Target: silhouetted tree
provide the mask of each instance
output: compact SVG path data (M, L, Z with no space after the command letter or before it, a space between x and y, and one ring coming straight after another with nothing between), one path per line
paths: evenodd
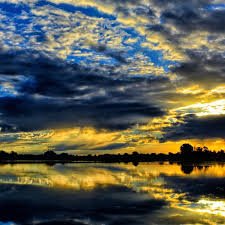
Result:
M193 153L194 149L193 146L187 143L183 144L180 148L180 151L182 155L187 155Z
M197 147L196 150L197 152L202 153L203 152L203 148L201 147Z
M10 157L10 158L14 160L17 159L18 155L16 152L12 151L11 150Z
M133 152L132 153L133 156L138 156L139 154L139 153L135 151Z
M5 160L9 158L9 154L4 151L0 151L0 160Z
M50 150L48 152L47 150L44 154L44 158L54 160L57 156L57 155L54 151Z

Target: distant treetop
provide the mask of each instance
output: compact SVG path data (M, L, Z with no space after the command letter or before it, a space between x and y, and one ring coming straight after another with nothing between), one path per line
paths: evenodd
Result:
M187 143L183 144L180 148L181 155L182 154L184 155L192 153L194 150L193 146Z

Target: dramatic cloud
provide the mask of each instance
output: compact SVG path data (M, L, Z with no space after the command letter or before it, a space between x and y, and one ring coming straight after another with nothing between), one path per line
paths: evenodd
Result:
M188 1L172 0L132 0L120 1L98 0L93 1L73 0L51 0L47 1L31 0L25 3L20 1L0 1L1 23L0 34L1 38L0 65L0 125L2 133L9 133L43 131L49 129L84 127L91 127L97 130L119 131L123 137L123 141L116 139L109 143L96 143L87 149L106 150L116 150L121 147L148 145L161 139L168 140L222 138L224 134L223 130L212 132L214 128L203 131L219 121L222 115L214 110L206 117L198 117L201 109L193 111L188 107L199 103L206 104L213 101L221 107L224 103L225 94L224 89L225 78L224 55L225 50L224 43L225 6L223 1L217 0L192 0ZM87 146L81 139L78 143L57 143L55 149L82 149ZM6 144L15 139L13 133L11 138L7 137ZM185 110L179 110L182 106Z
M197 139L218 138L224 138L225 136L225 115L210 116L204 117L197 117L194 115L189 115L185 117L184 116L183 122L175 125L171 127L164 128L163 130L165 134L162 140L164 141L169 140L174 140L193 139Z
M145 79L124 77L120 74L104 74L100 71L92 71L75 64L69 64L57 59L51 59L47 57L35 55L35 53L29 54L25 52L17 52L13 54L2 54L1 59L1 74L7 75L11 78L12 76L16 77L22 74L25 76L24 81L15 87L18 93L14 96L7 96L1 97L0 110L2 114L1 119L9 125L5 126L2 130L8 131L11 125L16 131L27 131L52 128L80 126L93 126L98 128L117 129L125 129L138 123L146 123L149 118L164 115L163 110L156 106L154 101L145 100L145 95L147 92L141 89L143 83L147 82L151 87L151 83L159 82L165 78L155 78ZM138 89L136 93L129 91L134 87Z
M188 56L189 56L190 60L181 64L180 66L174 69L174 72L181 76L186 82L187 80L189 84L194 82L196 85L196 83L208 89L213 88L225 82L225 67L224 63L223 63L225 59L223 54L198 52L200 53L189 52Z

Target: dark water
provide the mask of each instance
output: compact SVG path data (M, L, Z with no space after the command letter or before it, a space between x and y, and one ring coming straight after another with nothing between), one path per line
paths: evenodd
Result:
M225 164L212 164L195 166L174 164L144 163L137 166L130 164L97 164L90 163L86 164L58 164L51 166L43 164L28 164L0 165L0 225L25 224L70 224L107 225L116 224L120 225L159 224L225 224Z

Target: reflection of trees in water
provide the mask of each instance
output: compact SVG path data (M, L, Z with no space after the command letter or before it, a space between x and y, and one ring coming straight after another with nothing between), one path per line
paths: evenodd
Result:
M195 169L199 171L202 171L204 169L205 172L209 167L209 165L199 165L187 164L183 164L182 162L181 167L181 171L185 174L191 174L193 171Z
M134 161L131 163L135 166L138 166L139 164L139 162L138 161Z
M200 165L197 165L196 167L199 171L203 170L204 166Z
M181 164L181 169L183 173L187 174L191 174L194 168L194 166L193 165L189 165Z

